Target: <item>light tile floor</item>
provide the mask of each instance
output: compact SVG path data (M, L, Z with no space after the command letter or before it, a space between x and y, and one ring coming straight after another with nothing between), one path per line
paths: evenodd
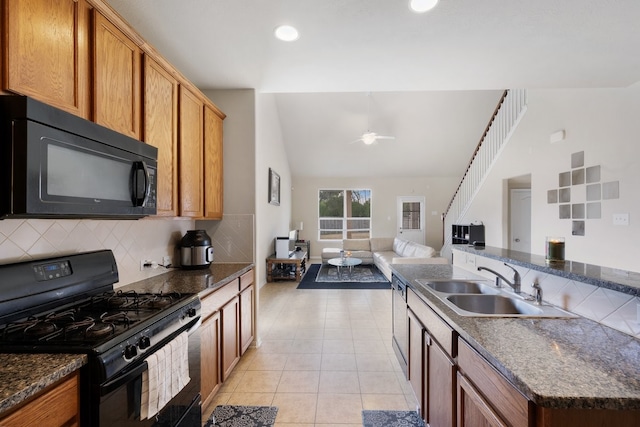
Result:
M209 415L218 404L257 405L273 405L279 408L275 426L362 426L362 409L411 410L416 408L415 398L401 370L391 346L391 290L296 290L297 282L266 283L259 291L259 335L262 342L260 347L249 349L221 388L212 404L203 411Z

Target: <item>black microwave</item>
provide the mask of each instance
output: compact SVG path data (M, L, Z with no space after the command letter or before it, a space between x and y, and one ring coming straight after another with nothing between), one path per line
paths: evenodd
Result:
M156 192L157 148L89 121L25 96L0 96L0 219L9 218L125 218L134 219L156 214Z

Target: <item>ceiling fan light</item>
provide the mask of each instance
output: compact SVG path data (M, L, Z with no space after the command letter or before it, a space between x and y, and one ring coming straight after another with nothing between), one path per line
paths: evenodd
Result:
M364 143L364 144L369 145L373 144L373 142L375 142L377 136L375 132L367 132L362 135L362 138L361 138Z
M288 25L279 25L274 31L275 37L283 41L294 41L298 39L299 35L298 31L295 27Z
M437 5L439 0L410 0L409 5L411 10L417 13L424 13L432 9Z

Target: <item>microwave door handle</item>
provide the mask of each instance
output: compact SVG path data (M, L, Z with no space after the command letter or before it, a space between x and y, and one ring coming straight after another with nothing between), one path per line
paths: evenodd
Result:
M146 205L149 194L150 188L149 173L145 162L141 161L136 161L133 163L132 186L132 201L135 207Z

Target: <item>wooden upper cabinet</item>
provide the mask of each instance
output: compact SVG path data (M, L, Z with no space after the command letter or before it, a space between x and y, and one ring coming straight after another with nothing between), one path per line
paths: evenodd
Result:
M178 81L166 70L149 56L144 55L143 92L143 141L158 148L157 191L157 216L178 216L178 208Z
M179 171L180 205L180 216L203 218L204 206L203 192L204 186L203 173L203 127L204 101L182 84L180 88L179 117Z
M93 119L97 123L140 140L140 109L141 51L138 45L100 13L94 10L93 91Z
M223 211L223 121L224 115L210 106L205 104L204 115L204 180L205 184L204 191L205 202L204 203L205 212L204 217L208 219L222 219Z
M5 90L29 96L82 117L89 118L90 111L89 90L90 85L89 70L89 7L85 0L62 0L54 1L32 0L5 0L4 5L3 23L5 38L5 51L3 56L4 76L3 86Z

